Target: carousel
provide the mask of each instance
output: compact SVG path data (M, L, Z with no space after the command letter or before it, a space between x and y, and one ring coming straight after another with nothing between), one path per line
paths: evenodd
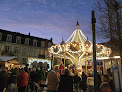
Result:
M92 61L93 55L93 46L92 42L89 41L87 37L85 37L85 36L82 31L82 30L79 29L80 26L78 21L77 20L76 29L72 34L69 39L65 42L64 42L63 38L61 44L59 45L54 45L49 48L48 47L50 57L54 57L53 58L54 61L55 56L56 57L63 59L64 59L64 67L65 65L65 61L66 59L70 59L72 61L72 65L73 64L78 68L82 69L82 65L83 67L84 63L87 69L87 65L90 64L91 64L92 67L92 63L88 63L88 61ZM102 57L109 57L109 56L111 53L111 49L105 46L100 44L96 44L96 58L98 59ZM53 62L52 60L52 64Z

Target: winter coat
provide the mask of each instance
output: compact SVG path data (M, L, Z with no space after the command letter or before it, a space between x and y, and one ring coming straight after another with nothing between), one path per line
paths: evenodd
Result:
M47 76L48 80L47 87L48 85L48 90L58 90L59 79L58 78L57 73L53 70L51 70L48 74Z
M108 78L110 79L107 81L113 91L115 89L114 86L114 82L112 78Z
M0 71L0 89L3 89L7 87L8 77L9 76L7 72L5 71Z
M82 74L82 80L79 85L80 89L85 90L87 89L87 83L86 85L87 80L87 76L84 74Z
M31 81L36 82L38 82L38 73L36 71L32 71L31 73L30 71L30 77Z
M10 74L9 79L9 84L13 83L16 84L17 82L18 76L18 72L14 71Z
M61 75L60 80L58 91L59 92L73 92L73 76L71 76Z
M44 70L42 69L38 72L38 76L39 80L44 80Z
M79 83L81 80L81 78L77 75L75 75L74 78L74 83Z
M29 77L28 73L24 71L22 71L18 77L18 86L20 87L27 86L28 85Z

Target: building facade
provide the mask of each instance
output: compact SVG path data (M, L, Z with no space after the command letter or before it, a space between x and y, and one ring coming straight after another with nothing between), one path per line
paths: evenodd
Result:
M50 40L36 37L32 36L30 36L30 33L27 35L16 32L7 31L7 30L0 29L0 56L17 56L18 60L23 63L28 63L28 57L39 58L43 58L43 59L48 57L48 47L52 46L53 42L52 41L52 37Z

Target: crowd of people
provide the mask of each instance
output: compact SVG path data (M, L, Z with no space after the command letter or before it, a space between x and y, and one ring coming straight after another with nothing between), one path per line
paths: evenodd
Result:
M28 66L25 67L20 69L16 68L12 69L8 71L7 67L1 66L0 69L0 92L43 92L43 88L46 87L46 92L82 92L93 92L94 90L94 82L93 73L91 72L86 73L82 71L82 74L80 74L78 70L75 67L75 66L64 69L64 68L59 69L61 68L59 66L55 66L49 71L41 66L38 68L29 68L28 70ZM98 72L97 77L98 75L98 84L97 84L99 92L114 92L114 85L112 77L112 73L111 73L110 69L108 69L106 74L103 75Z

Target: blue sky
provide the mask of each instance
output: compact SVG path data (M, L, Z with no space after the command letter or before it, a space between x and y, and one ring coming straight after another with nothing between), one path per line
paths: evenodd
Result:
M80 25L80 29L82 30L86 37L88 37L91 42L92 40L91 21L91 11L93 8L93 0L0 0L0 29L3 29L11 31L23 33L23 34L27 34L30 32L31 35L34 36L42 38L50 39L52 36L54 44L60 44L61 40L62 42L62 36L64 39L65 42L70 36L76 28L76 24L77 20L79 21ZM100 42L100 40L97 40L97 42Z

